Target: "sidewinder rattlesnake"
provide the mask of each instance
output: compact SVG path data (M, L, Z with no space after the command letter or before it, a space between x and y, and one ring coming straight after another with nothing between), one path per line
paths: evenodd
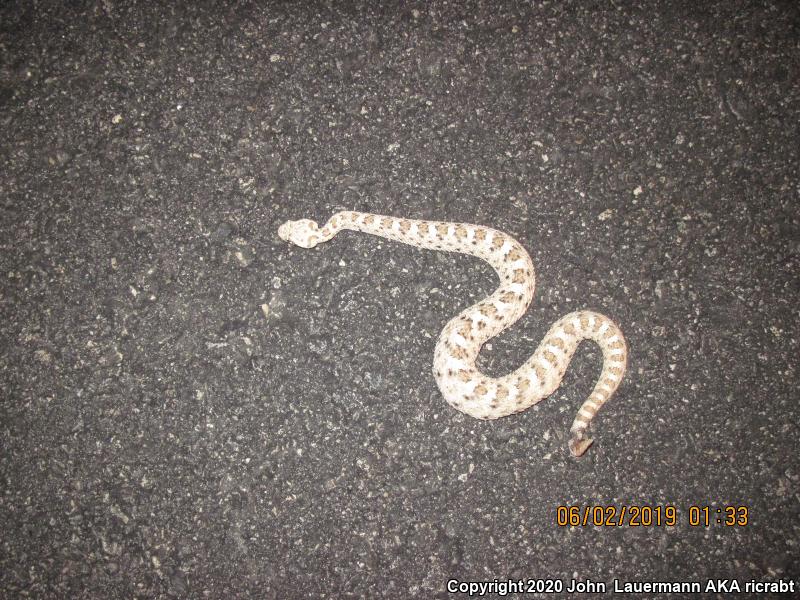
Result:
M603 355L602 372L589 398L582 404L571 426L569 448L573 456L581 456L593 442L585 433L592 418L617 389L626 370L627 350L623 334L614 322L605 316L591 311L579 311L568 314L553 324L531 357L516 370L502 377L491 378L478 371L475 362L483 344L510 326L525 313L534 295L535 274L531 258L519 242L502 232L480 225L414 220L356 212L346 211L334 214L323 227L308 219L285 222L277 231L282 239L304 248L310 248L329 240L342 230L360 231L422 248L463 253L481 258L493 267L500 279L500 285L490 296L467 308L446 324L439 337L434 351L433 372L439 388L446 401L456 409L478 419L494 419L523 411L556 391L579 343L586 338L600 345Z

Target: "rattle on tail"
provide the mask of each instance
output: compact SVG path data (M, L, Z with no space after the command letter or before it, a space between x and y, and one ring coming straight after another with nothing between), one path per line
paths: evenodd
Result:
M568 314L554 323L531 357L519 368L505 376L492 378L479 372L475 364L482 345L518 320L528 308L534 293L535 275L531 258L519 242L501 232L481 225L414 220L347 211L336 214L321 228L312 220L288 221L279 227L278 234L284 240L304 248L311 248L330 239L343 229L363 232L423 248L464 253L483 259L494 268L501 284L490 296L465 309L445 326L438 339L434 353L433 370L436 381L446 401L458 410L479 419L494 419L525 410L556 391L579 343L586 338L600 345L603 355L603 368L593 391L580 408L570 429L569 450L575 457L582 456L592 443L586 432L592 419L618 388L626 369L627 349L623 335L615 323L603 315L590 311L579 311Z

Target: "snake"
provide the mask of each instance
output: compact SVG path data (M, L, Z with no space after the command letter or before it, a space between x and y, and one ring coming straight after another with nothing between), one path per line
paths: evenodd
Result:
M354 211L343 211L335 214L321 227L314 220L304 219L288 221L279 226L279 238L302 248L312 248L331 239L343 230L361 232L425 249L466 254L485 260L495 270L500 284L492 294L463 310L446 324L436 342L433 359L433 375L444 400L454 408L477 419L490 420L521 412L549 396L557 389L578 346L584 340L594 341L602 351L604 365L592 391L579 408L571 426L568 447L572 456L581 457L593 442L587 433L590 423L600 409L615 393L623 378L627 364L627 345L621 330L610 318L590 310L571 312L554 322L532 355L514 371L499 377L490 377L478 370L476 361L483 345L513 324L526 312L533 298L535 286L535 271L530 255L518 241L504 232L482 225L401 218Z

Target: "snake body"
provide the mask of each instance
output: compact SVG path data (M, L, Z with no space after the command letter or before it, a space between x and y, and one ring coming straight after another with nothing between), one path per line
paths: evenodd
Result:
M513 372L498 378L488 377L477 370L475 362L483 344L510 326L524 314L533 298L535 282L534 266L529 255L520 243L503 232L482 225L415 220L348 211L336 213L323 227L308 219L287 222L280 226L278 233L281 238L303 248L310 248L329 240L342 230L359 231L422 248L463 253L479 257L491 265L499 277L500 285L490 296L467 308L447 323L439 337L434 351L433 372L439 388L446 401L455 408L477 419L494 419L523 411L553 393L561 382L571 358L582 340L592 340L600 346L603 356L603 368L594 389L579 409L570 430L569 449L574 456L581 456L593 442L586 434L590 421L616 391L626 370L627 350L623 334L614 322L604 315L585 310L567 314L553 324L531 357Z

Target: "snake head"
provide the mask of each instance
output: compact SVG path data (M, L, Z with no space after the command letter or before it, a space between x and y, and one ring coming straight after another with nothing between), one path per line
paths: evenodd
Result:
M303 248L312 248L316 246L319 240L317 223L308 219L303 219L294 221L288 221L281 225L278 230L278 234L280 238Z

